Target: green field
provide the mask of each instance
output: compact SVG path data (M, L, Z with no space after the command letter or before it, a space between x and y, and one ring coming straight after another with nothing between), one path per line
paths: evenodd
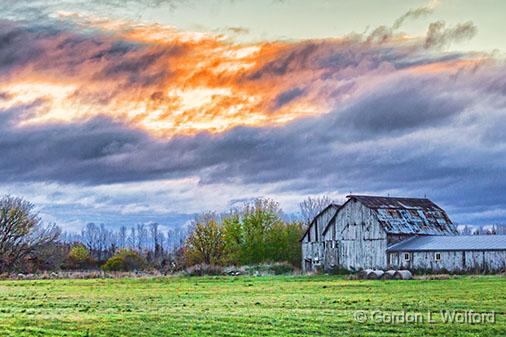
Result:
M289 336L393 336L506 336L506 277L468 277L446 280L387 281L359 281L330 276L277 276L273 277L174 277L143 279L49 280L31 281L0 281L0 336ZM374 322L358 323L353 318L356 310L364 310L370 317L376 310L376 320L391 317L392 312L418 313L423 316L429 311L436 312L433 317L436 323L382 323ZM441 323L440 309L463 311L496 312L495 323L475 324Z

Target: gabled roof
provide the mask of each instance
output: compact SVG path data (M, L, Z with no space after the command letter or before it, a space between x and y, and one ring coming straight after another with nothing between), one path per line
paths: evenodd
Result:
M335 208L336 210L340 208L341 206L341 205L333 203L331 203L316 215L313 219L304 233L299 241L299 242L303 240L306 235L312 227L316 221L316 219L330 208Z
M493 235L471 236L457 236L417 236L392 245L388 247L387 252L421 251L456 251L466 250L470 251L475 250L506 250L506 235Z
M356 200L375 212L379 221L386 233L391 234L413 234L436 235L453 235L459 233L444 210L430 200L425 198L406 198L358 195L348 195L348 202L352 200Z

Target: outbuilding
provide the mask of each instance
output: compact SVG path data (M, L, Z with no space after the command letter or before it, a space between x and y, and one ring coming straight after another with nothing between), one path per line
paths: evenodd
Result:
M479 236L416 236L392 245L388 247L387 251L389 268L396 269L424 270L437 271L463 272L480 271L497 271L506 270L506 235L483 235Z

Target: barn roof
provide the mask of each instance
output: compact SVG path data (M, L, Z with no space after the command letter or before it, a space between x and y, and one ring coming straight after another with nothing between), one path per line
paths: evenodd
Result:
M355 200L361 203L370 209L374 210L380 223L385 231L390 234L413 234L436 235L442 235L457 234L457 230L444 210L430 200L425 198L406 198L357 195L348 195L349 200Z
M506 235L483 235L479 236L417 236L389 246L387 250L389 252L414 251L433 251L478 250L506 250Z
M317 218L324 213L330 208L333 208L337 210L341 207L341 205L334 203L330 203L329 205L322 210L316 215L308 226L306 230L299 241L302 241L307 234L310 230L316 221Z

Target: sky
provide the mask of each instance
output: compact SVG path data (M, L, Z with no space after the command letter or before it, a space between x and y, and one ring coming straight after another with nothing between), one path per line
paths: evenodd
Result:
M505 1L403 1L189 0L127 0L23 1L3 0L0 5L0 193L21 196L35 203L44 221L58 224L66 231L78 231L89 221L115 227L155 221L168 227L181 226L199 212L209 210L222 211L262 196L276 199L287 214L296 214L299 202L309 196L327 195L341 203L349 193L430 198L445 209L455 223L476 225L506 222L506 102L505 25L501 16L506 10Z

